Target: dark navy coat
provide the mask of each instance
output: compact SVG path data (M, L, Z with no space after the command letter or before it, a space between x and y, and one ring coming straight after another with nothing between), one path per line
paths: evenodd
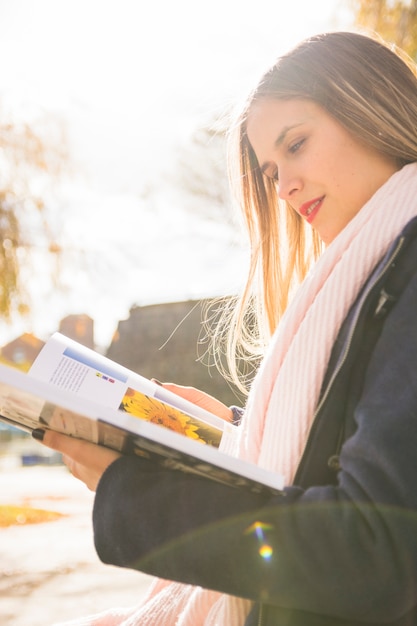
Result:
M145 459L125 455L108 468L98 486L93 517L96 548L102 561L109 563L251 599L255 604L245 626L357 626L365 624L400 626L417 626L417 218L411 221L368 280L341 329L331 357L313 427L294 482L283 494L269 497L214 483L204 478L166 470Z

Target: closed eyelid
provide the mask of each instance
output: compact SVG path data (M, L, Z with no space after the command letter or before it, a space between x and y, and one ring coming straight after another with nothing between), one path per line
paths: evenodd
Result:
M290 145L289 144L288 151L292 154L294 153L305 143L306 139L305 137L301 137L301 138L295 141Z

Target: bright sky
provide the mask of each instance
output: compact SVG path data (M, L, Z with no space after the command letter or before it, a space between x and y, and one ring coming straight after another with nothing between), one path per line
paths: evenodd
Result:
M246 3L241 0L164 0L149 2L134 0L0 0L0 56L3 61L0 76L0 98L16 103L41 105L46 111L57 112L67 121L73 156L83 178L67 189L67 202L59 208L69 241L91 251L90 261L95 267L94 280L79 269L67 267L62 279L67 285L67 294L48 296L47 312L40 285L32 321L9 328L0 325L1 344L27 329L42 337L54 331L61 317L71 313L88 313L96 320L96 338L99 344L107 344L120 319L126 317L131 305L225 293L240 281L241 253L230 247L228 230L181 212L181 206L164 206L164 173L175 155L175 145L201 118L242 97L276 56L306 36L325 30L349 28L351 19L344 0L258 0ZM137 201L149 180L160 185L160 199L151 207Z

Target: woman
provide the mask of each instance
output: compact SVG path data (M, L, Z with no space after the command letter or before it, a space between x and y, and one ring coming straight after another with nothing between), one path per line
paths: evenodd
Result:
M237 312L230 344L238 352L238 334L247 348L249 332L255 357L260 347L269 344L249 395L237 442L231 452L284 475L288 486L282 496L269 497L251 494L192 476L168 472L143 459L127 457L49 432L44 435L45 444L63 452L73 473L96 491L94 529L97 552L104 562L134 568L175 582L157 581L147 602L124 622L132 624L251 626L389 624L399 626L417 625L417 378L417 83L414 67L383 43L362 35L336 32L312 37L284 56L263 76L232 128L238 142L239 166L231 181L240 183L240 195L253 248L249 283ZM244 329L245 320L252 319L257 312L257 328ZM196 393L193 400L210 404L210 399ZM231 412L221 406L221 414L228 419ZM302 285L293 297L294 286L303 279ZM105 616L90 623L105 624ZM185 396L191 391L173 387Z

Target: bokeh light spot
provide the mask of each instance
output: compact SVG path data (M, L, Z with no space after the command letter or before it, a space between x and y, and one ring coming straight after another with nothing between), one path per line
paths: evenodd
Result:
M272 547L267 545L264 545L259 549L259 553L262 558L266 560L268 560L272 557L273 551Z

